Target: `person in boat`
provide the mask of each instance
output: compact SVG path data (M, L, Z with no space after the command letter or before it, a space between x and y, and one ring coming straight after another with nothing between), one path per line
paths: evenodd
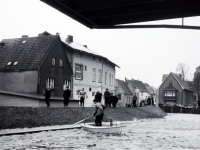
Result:
M95 122L96 126L102 126L102 121L104 116L104 112L105 106L101 103L102 102L97 100L97 99L94 100L95 108L95 112L94 110L93 116L96 116Z

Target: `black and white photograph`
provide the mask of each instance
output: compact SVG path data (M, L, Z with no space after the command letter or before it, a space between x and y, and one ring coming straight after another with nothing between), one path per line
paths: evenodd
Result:
M0 0L0 127L0 150L169 150L200 150L200 58L200 0L194 0Z

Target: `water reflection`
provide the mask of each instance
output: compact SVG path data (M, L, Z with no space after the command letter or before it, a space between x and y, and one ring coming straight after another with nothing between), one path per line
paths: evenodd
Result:
M200 149L199 138L200 140L200 115L184 114L169 114L165 118L159 119L146 119L138 120L134 118L134 120L129 122L119 122L123 125L127 125L123 129L121 135L104 134L98 133L94 133L86 131L79 129L63 130L43 132L30 134L20 135L6 136L0 137L0 141L1 149L57 149L88 150L103 150L114 149L112 150L121 149Z

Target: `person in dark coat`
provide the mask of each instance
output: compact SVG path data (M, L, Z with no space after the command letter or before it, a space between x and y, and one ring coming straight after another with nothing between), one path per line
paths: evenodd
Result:
M104 95L105 103L106 107L111 107L110 98L109 100L110 95L110 93L107 88L105 92L104 91Z
M98 91L97 90L95 97L95 99L98 101L96 102L101 102L102 96L102 94Z
M137 98L136 94L134 94L132 100L133 98L133 102L132 107L136 107L136 104Z
M71 91L68 86L66 86L66 90L65 88L63 95L64 101L64 107L67 107L69 102L69 99L71 95Z
M151 100L152 100L150 95L147 100L148 105L151 105Z
M114 96L112 92L110 98L110 102L112 105L112 107L116 107L116 105L118 101L118 98L115 94Z
M47 107L50 107L50 102L49 102L51 95L52 89L49 87L47 87L44 94L45 98L45 101L47 105Z
M99 103L96 99L94 100L95 106L95 110L93 114L93 116L96 116L95 122L96 126L102 126L102 122L104 115L104 111L105 107L100 101Z

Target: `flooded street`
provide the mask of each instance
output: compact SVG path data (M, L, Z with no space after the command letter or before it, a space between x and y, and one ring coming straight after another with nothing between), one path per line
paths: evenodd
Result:
M19 135L5 136L0 137L0 149L3 150L15 149L20 150L28 150L38 149L42 150L49 149L58 149L62 150L66 149L77 150L107 150L114 149L112 150L121 149L200 149L200 115L186 114L169 114L165 118L159 119L148 119L136 120L129 122L121 122L122 125L127 125L123 129L121 135L113 135L109 134L93 133L79 129L62 130L43 132L36 133L30 134Z

